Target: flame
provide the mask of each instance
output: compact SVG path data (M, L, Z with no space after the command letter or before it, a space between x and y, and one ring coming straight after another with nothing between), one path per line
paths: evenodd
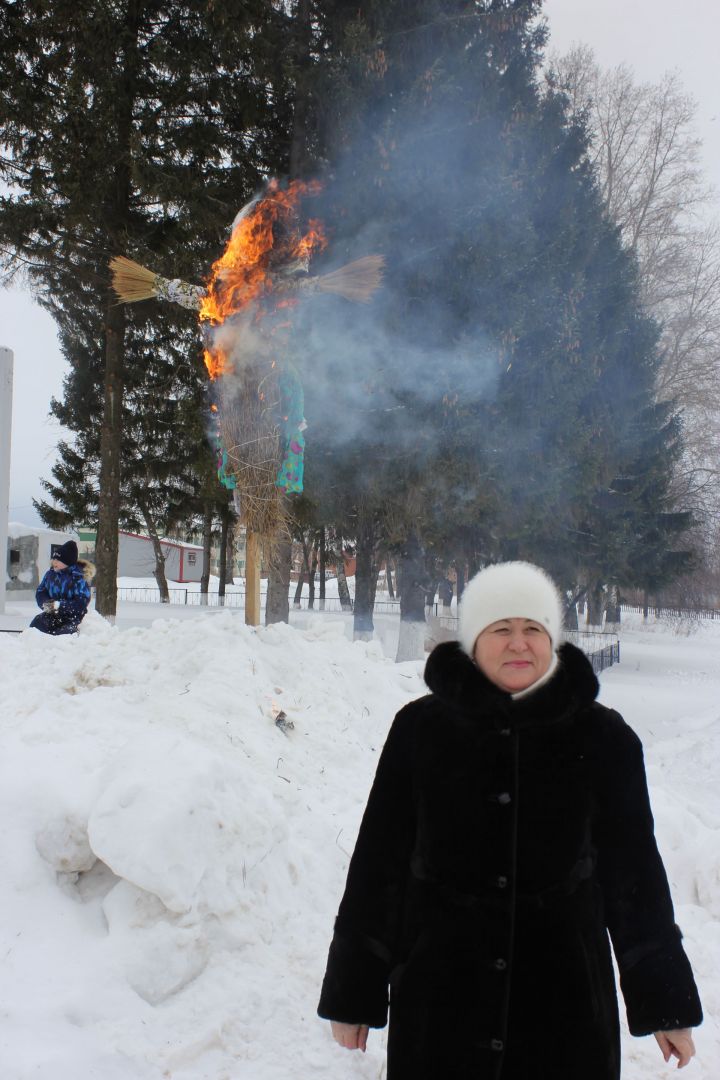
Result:
M284 189L274 180L269 183L265 195L253 204L237 220L225 252L213 265L208 290L200 308L200 319L214 327L219 326L254 302L263 301L266 307L290 306L287 300L273 304L271 297L277 276L294 265L298 269L306 269L310 257L328 244L321 223L316 219L309 221L306 233L302 232L298 223L298 203L305 194L317 194L321 186L318 182L293 181ZM205 351L205 361L211 380L228 371L228 358L221 346L214 343Z
M220 350L212 351L204 349L204 361L211 380L215 380L218 376L222 374L227 370L226 359Z

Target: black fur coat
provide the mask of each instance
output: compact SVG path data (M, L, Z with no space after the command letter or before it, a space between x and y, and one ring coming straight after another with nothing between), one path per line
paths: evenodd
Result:
M382 1028L391 998L387 1080L617 1080L620 1074L617 998L608 937L612 939L631 1032L636 1035L700 1024L702 1017L697 991L675 920L666 876L655 842L640 741L617 713L594 702L599 686L585 655L568 643L560 649L560 665L550 680L528 696L514 700L487 680L456 643L444 643L431 653L424 676L432 694L407 705L396 717L383 750L358 837L336 923L319 1008L321 1017Z

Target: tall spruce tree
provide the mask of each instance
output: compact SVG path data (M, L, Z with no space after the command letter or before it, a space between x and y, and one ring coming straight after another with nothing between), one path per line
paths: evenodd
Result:
M543 39L537 3L507 2L473 4L362 4L344 24L345 5L334 6L336 46L323 73L334 92L319 95L326 107L318 125L326 140L328 187L325 215L331 225L334 259L380 247L389 259L386 281L370 315L325 301L312 310L311 348L297 363L306 364L309 431L309 486L341 480L359 500L370 485L381 507L391 502L397 520L398 492L413 491L401 544L417 533L425 547L453 545L460 536L479 561L512 557L537 558L572 585L578 562L578 522L628 460L642 462L639 417L649 413L657 368L656 329L642 312L635 266L606 218L587 156L587 138L581 126L568 120L561 97L539 94L536 78Z

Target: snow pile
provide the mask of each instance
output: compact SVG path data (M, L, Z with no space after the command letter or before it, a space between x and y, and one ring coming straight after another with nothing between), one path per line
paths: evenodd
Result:
M364 802L391 717L406 701L422 693L421 662L398 665L383 657L379 643L351 643L339 618L311 615L306 629L246 627L240 618L225 611L120 631L90 613L78 638L49 640L34 632L0 636L4 705L0 742L0 840L4 871L0 886L0 1001L0 1074L4 1080L239 1080L285 1080L289 1077L381 1077L385 1033L372 1033L367 1056L336 1049L315 1010L333 920ZM720 952L720 705L719 633L712 626L690 639L656 629L632 631L623 642L623 665L605 674L602 699L623 711L646 743L659 836L709 1019L697 1035L700 1057L687 1075L716 1080L720 1068L720 976L713 965ZM666 1067L649 1040L627 1040L627 1080L664 1075Z

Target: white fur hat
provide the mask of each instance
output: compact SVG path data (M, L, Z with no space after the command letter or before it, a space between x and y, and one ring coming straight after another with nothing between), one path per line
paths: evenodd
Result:
M472 578L463 592L459 609L459 637L462 648L472 659L477 638L486 627L499 620L513 618L533 619L544 627L551 639L554 650L559 646L562 623L562 605L558 591L552 579L539 567L525 562L515 561L488 566Z

